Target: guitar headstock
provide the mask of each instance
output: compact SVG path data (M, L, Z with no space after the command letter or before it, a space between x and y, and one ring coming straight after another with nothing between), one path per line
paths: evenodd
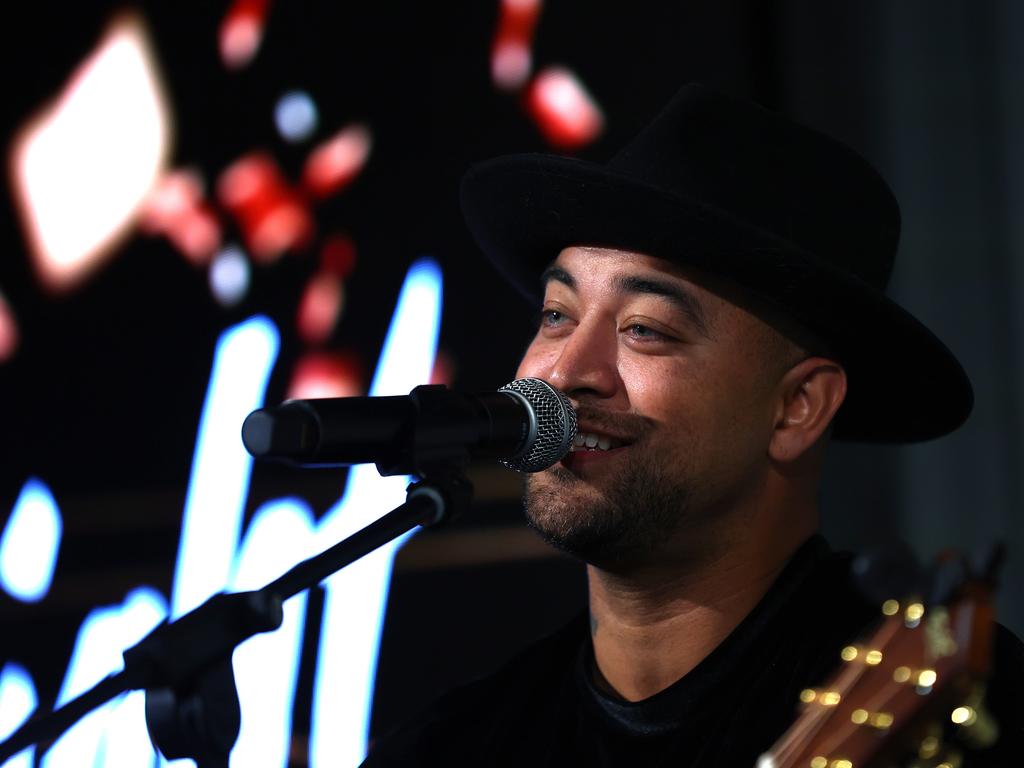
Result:
M842 648L840 667L826 685L801 692L802 709L795 723L758 762L758 768L863 768L873 766L911 766L915 768L958 768L964 748L989 746L998 736L997 727L983 707L984 685L989 671L994 616L990 580L971 577L952 590L946 602L926 605L919 597L883 602L881 622L875 632L862 642Z

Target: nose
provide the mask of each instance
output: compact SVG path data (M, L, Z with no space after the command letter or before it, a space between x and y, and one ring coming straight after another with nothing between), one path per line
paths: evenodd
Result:
M520 375L536 376L545 380L577 401L584 397L611 398L622 388L617 365L617 339L614 324L602 323L598 317L579 324L567 336L548 342L539 350L536 344L531 346L520 368Z

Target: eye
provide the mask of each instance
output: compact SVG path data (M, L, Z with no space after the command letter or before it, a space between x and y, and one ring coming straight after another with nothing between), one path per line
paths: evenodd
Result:
M566 315L558 310L554 309L543 309L540 314L539 326L547 328L551 328L559 326L567 320Z
M624 328L624 332L631 338L642 342L665 341L671 341L670 337L645 325L638 323L632 323Z

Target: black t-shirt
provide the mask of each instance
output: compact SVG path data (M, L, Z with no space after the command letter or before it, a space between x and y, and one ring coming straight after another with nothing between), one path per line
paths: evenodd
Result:
M824 683L839 664L839 650L862 635L880 618L879 608L864 598L850 578L850 557L833 553L817 535L799 549L762 600L729 636L688 674L653 697L634 703L614 699L593 686L593 651L585 614L517 656L494 675L449 692L419 716L376 743L363 766L606 766L707 768L711 766L753 766L795 719L801 689ZM989 701L1001 720L1002 736L997 747L966 763L970 766L1021 765L1024 742L1024 706L1017 694L1024 679L1024 645L1003 629L996 636L997 673L989 687Z

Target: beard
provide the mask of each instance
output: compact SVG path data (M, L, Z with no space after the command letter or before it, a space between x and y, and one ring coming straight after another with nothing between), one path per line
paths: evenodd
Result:
M651 456L638 452L636 457L598 488L586 483L566 468L557 466L526 479L524 505L528 524L553 546L600 568L612 570L639 565L656 557L678 531L690 505L690 490L677 471L669 478L667 466L650 461Z

